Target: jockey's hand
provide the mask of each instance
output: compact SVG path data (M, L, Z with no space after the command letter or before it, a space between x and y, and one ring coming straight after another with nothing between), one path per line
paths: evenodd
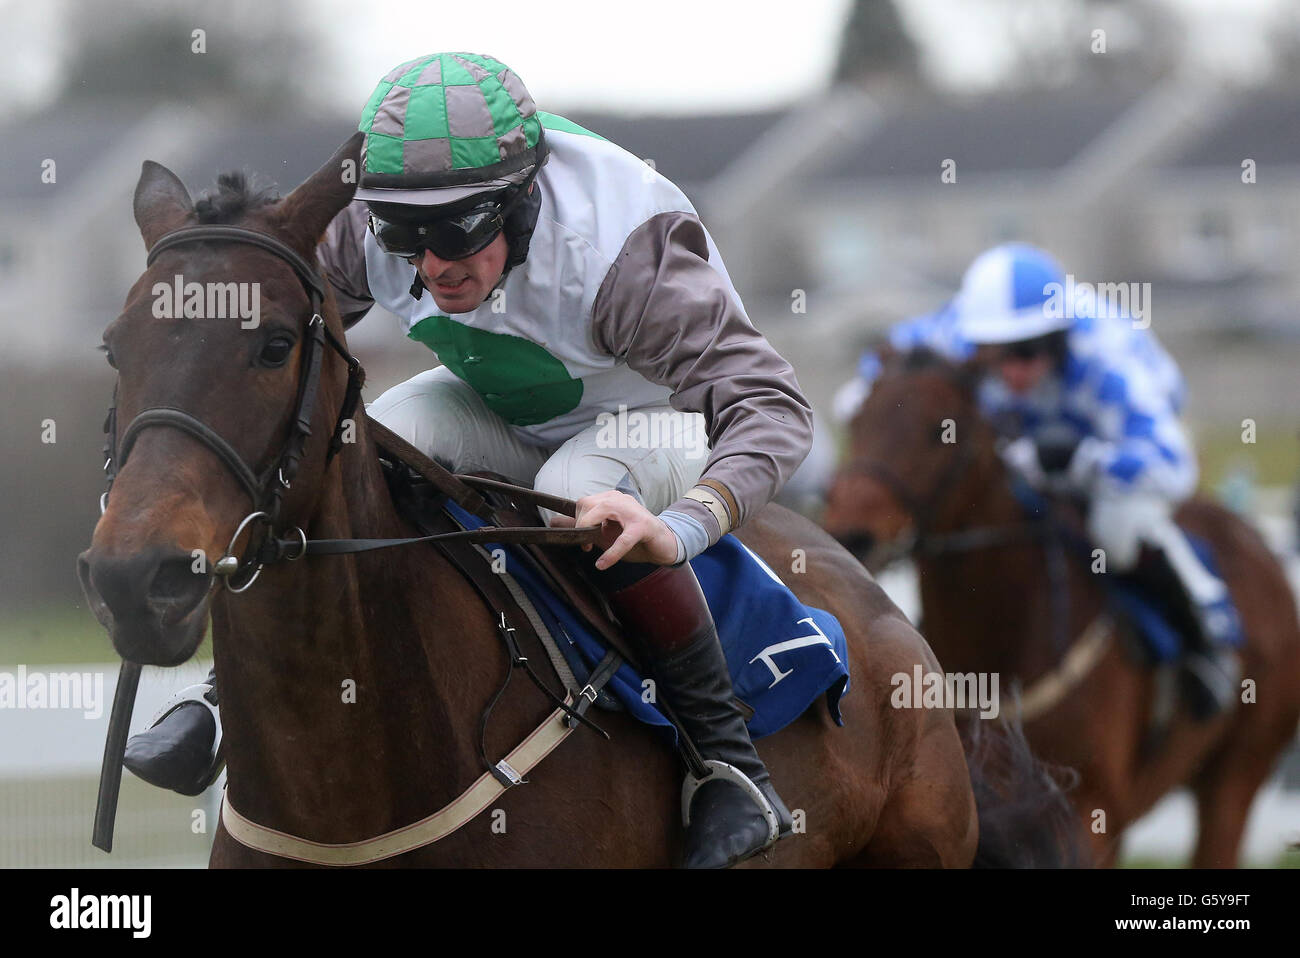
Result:
M1047 485L1047 477L1040 463L1037 447L1033 439L1027 436L1022 436L1006 443L1000 450L1001 457L1008 467L1019 475L1033 488L1041 490Z
M596 569L605 570L624 558L634 562L671 565L676 562L678 551L677 537L663 520L652 514L634 497L622 492L612 490L577 499L576 519L566 516L554 516L550 525L560 527L602 527L600 542L603 552L595 563ZM593 546L585 544L584 551L589 551Z

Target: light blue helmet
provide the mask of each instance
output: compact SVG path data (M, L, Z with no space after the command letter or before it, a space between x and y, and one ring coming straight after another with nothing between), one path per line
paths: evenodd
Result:
M1032 339L1072 326L1067 310L1048 306L1055 292L1058 308L1065 284L1065 273L1053 257L1038 248L1022 243L1006 243L982 252L967 269L959 291L953 302L959 332L964 339L976 345L1010 343Z

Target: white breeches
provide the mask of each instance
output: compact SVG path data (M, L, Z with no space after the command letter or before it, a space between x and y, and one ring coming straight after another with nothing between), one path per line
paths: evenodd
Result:
M1141 545L1146 544L1162 550L1195 601L1208 604L1222 599L1226 592L1225 584L1207 570L1196 555L1183 532L1173 520L1174 503L1163 497L1150 494L1134 493L1122 497L1102 495L1093 500L1088 520L1088 531L1094 543L1105 552L1107 570L1121 573L1130 571L1138 561Z
M443 366L421 373L383 393L367 407L367 413L430 456L441 460L457 472L493 470L545 493L573 499L616 488L637 497L653 515L663 511L696 484L710 453L703 414L679 412L666 405L603 414L599 420L557 447L544 448L522 441L506 422L488 408L476 391ZM548 523L555 513L541 509Z

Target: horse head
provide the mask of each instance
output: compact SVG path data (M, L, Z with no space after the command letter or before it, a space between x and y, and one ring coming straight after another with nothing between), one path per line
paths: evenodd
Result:
M109 422L110 492L89 549L78 558L79 578L92 609L122 657L141 664L176 665L191 657L204 636L214 583L240 559L217 563L268 532L278 516L304 525L321 490L335 420L349 390L349 365L318 345L324 336L341 352L342 326L333 300L315 275L315 248L329 223L353 197L360 134L343 145L320 169L283 200L251 190L239 175L222 176L217 192L194 202L178 178L160 164L145 162L134 196L134 215L150 257L148 267L132 287L122 312L103 333L103 350L119 376ZM272 501L273 517L245 522ZM296 456L286 477L284 451L295 445ZM312 351L324 353L313 371Z
M974 368L951 362L925 348L902 353L885 346L880 352L883 368L849 427L849 451L830 488L822 526L870 566L876 566L908 540L951 527L970 498L971 485L999 468L992 430L978 412Z

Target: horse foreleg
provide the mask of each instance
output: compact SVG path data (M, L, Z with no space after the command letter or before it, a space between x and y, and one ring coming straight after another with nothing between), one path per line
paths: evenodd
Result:
M1272 747L1244 749L1234 745L1222 748L1202 771L1193 786L1198 810L1198 837L1191 864L1195 868L1218 868L1237 867L1240 845L1253 800L1258 790L1268 777L1277 752Z

